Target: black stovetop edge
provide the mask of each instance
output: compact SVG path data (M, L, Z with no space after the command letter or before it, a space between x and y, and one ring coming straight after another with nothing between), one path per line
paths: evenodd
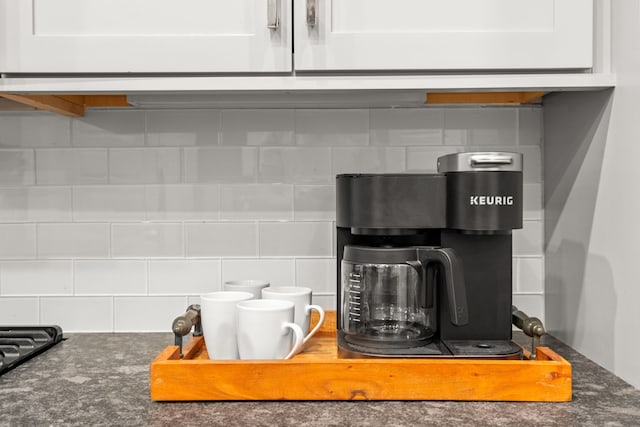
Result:
M47 350L64 339L61 327L56 325L36 326L0 326L0 376L23 363ZM30 342L29 347L21 346L18 341L20 340ZM12 354L7 357L6 350L11 350ZM18 352L18 356L16 357L14 352ZM8 363L5 359L9 359Z

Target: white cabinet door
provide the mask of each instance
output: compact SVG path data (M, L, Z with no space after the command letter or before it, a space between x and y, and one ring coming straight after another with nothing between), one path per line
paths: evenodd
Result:
M295 69L300 70L409 70L534 69L559 69L590 68L592 64L592 28L593 0L294 0L295 44Z
M182 72L189 73L208 72L274 72L291 71L291 9L290 0L11 0L0 0L0 73L161 73ZM279 19L276 28L269 28L275 19Z

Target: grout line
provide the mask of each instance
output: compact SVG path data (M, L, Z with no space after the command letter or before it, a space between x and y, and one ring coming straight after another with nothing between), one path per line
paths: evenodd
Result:
M150 295L150 291L151 271L151 260L149 259L145 259L145 294L146 296Z
M292 274L293 286L299 286L297 278L298 266L297 258L293 257L292 260Z

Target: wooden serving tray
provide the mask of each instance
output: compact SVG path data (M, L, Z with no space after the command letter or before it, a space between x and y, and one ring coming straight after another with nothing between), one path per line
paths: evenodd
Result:
M151 398L156 401L309 400L434 400L537 401L558 402L571 400L572 386L571 364L548 347L537 347L536 360L431 359L409 358L365 358L353 359L339 358L336 340L335 312L328 312L325 324L305 346L302 353L289 360L210 360L202 337L195 337L184 347L184 359L180 359L178 346L168 346L151 362L150 375ZM524 349L527 359L531 354Z

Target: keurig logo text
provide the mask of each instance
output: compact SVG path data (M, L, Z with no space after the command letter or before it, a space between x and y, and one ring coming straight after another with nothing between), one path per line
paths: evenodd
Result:
M485 195L479 196L470 196L470 205L486 205L505 206L509 206L513 205L513 196L491 196Z

